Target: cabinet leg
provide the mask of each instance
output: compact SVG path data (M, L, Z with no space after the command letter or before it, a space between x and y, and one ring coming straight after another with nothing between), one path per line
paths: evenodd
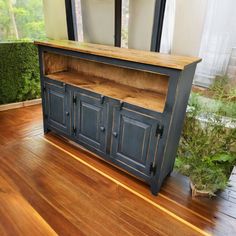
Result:
M167 175L166 177L170 177L172 172L172 170L170 170L170 171Z
M51 130L48 129L44 129L44 134L46 134Z
M157 196L160 190L160 186L157 184L151 184L151 193L156 196Z
M46 134L50 131L47 126L47 125L44 124L44 128L43 126L44 130L44 134Z

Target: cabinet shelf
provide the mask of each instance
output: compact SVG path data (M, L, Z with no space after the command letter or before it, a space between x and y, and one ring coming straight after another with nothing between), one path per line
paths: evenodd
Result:
M156 111L162 113L164 110L166 99L166 95L160 94L156 92L140 89L129 86L123 85L110 80L95 76L92 76L81 73L69 71L65 71L63 72L59 72L46 75L48 78L59 81L78 87L91 91L116 99L138 106L148 109Z

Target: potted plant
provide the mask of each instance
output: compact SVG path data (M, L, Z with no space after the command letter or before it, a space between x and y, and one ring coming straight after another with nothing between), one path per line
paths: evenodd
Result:
M176 166L181 173L189 176L190 180L190 185L192 192L192 196L206 196L208 197L215 196L215 193L219 190L223 190L227 186L228 178L228 174L226 170L224 165L227 165L235 161L235 157L228 155L223 154L217 156L200 158L202 157L191 157L187 160L183 158L178 158L177 161ZM222 157L226 159L224 161Z
M214 94L217 95L217 99L210 101L196 94L192 94L189 103L189 107L186 118L184 128L179 147L175 166L178 171L189 177L193 196L214 196L218 190L223 190L226 186L232 169L236 162L236 126L234 109L235 103L230 99L219 88L219 90L223 95L219 97L217 93L214 90L215 87L210 88ZM226 114L230 114L231 118L230 119L224 116Z

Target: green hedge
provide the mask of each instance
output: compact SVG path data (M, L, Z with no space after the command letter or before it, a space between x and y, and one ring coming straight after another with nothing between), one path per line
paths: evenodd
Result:
M38 59L38 54L36 46L31 42L11 42L9 43L0 43L0 104L22 101L28 100L40 97L40 79Z

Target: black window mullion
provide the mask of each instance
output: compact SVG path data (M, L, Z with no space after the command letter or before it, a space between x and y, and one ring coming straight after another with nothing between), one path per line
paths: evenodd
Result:
M114 19L115 25L115 33L114 44L116 47L120 47L121 45L121 29L122 13L122 0L115 0L115 21Z
M150 50L153 51L158 52L160 51L160 47L161 41L162 32L164 17L166 2L166 0L156 0L155 5L154 13L153 26L152 35L151 46Z
M67 25L68 39L71 40L75 40L75 33L74 28L73 15L72 0L65 0L66 17Z

